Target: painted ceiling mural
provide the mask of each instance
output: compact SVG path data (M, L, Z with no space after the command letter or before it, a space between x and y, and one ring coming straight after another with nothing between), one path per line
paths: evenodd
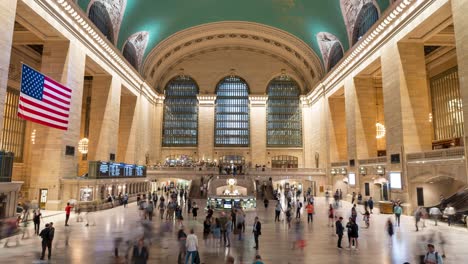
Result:
M254 0L238 0L234 1L202 0L197 1L189 0L77 0L77 3L87 15L94 4L108 14L94 23L100 23L108 17L109 32L113 32L113 40L117 48L122 50L127 42L132 42L137 50L136 59L140 66L148 53L162 41L177 32L195 26L212 22L227 21L248 21L268 25L289 32L309 45L313 51L320 55L326 68L329 52L325 51L331 43L326 43L327 38L334 42L339 42L345 52L349 48L356 23L360 18L361 9L367 4L372 3L381 15L395 0Z

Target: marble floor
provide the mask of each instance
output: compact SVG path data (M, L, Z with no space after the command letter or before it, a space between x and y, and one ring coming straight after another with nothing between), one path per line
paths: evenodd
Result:
M324 198L316 198L316 212L313 223L307 224L304 215L298 229L294 224L290 230L284 221L275 223L273 200L267 210L262 205L254 211L247 212L245 240L241 241L234 240L230 248L220 246L211 241L203 242L202 237L202 217L195 221L184 214L186 231L190 228L194 228L199 240L201 259L202 263L224 263L227 255L234 256L236 263L251 263L256 254L260 254L265 263L357 263L361 264L374 263L417 263L417 256L424 253L422 248L433 233L442 234L446 241L445 250L447 256L443 263L468 263L468 252L465 247L468 240L468 231L461 227L448 227L445 223L435 227L433 223L428 221L425 228L418 232L415 231L413 217L402 217L401 227L396 229L396 233L391 240L385 233L385 222L390 215L372 214L370 228L366 229L361 217L357 218L360 226L359 250L338 250L333 228L327 227L327 206ZM69 227L64 227L64 214L54 214L43 220L55 222L56 232L51 263L126 263L123 257L117 259L113 255L114 238L121 237L125 240L135 239L143 233L136 205L132 204L127 208L120 207L93 213L96 225L86 227L82 222L76 222L76 215L72 216ZM177 263L178 246L176 236L177 228L175 224L160 220L158 212L152 223L157 234L150 248L150 263ZM29 239L20 239L20 246L15 246L14 239L11 240L11 247L5 248L0 243L0 263L39 263L40 238L32 235ZM256 215L258 215L262 224L262 235L260 239L260 248L257 253L253 248L254 244L251 226ZM292 245L299 233L307 241L304 249L293 249ZM350 213L350 203L344 203L338 214L346 218ZM172 231L162 233L161 231L173 225ZM436 249L441 250L436 240ZM344 240L344 247L349 244ZM124 249L122 244L121 255ZM199 212L203 216L205 212Z

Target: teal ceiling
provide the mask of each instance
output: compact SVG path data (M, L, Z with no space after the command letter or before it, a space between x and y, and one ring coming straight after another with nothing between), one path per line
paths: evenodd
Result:
M343 17L340 8L340 0L128 0L118 38L117 46L120 50L129 36L140 31L149 31L149 37L148 45L145 52L145 56L160 42L171 35L181 30L201 24L230 20L256 22L278 28L288 32L301 39L314 49L317 55L321 56L316 38L316 34L323 31L333 34L341 41L345 50L349 49L349 44ZM376 0L382 13L389 5L389 0ZM78 0L79 6L86 12L90 0Z

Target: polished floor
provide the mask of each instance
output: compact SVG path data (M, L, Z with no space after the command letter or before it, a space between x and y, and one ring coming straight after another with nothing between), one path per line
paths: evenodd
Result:
M444 263L467 263L468 253L466 246L468 239L468 231L461 227L448 227L445 223L435 227L433 222L426 221L427 227L416 233L412 217L403 217L401 227L396 229L396 235L391 239L385 233L385 223L389 215L372 214L370 228L366 229L360 216L358 220L360 226L359 241L359 250L338 250L333 228L327 227L327 206L324 198L316 198L316 212L313 223L307 224L304 215L299 226L294 225L289 229L284 221L275 223L273 201L268 209L261 206L255 211L247 212L246 240L238 241L233 237L231 248L223 247L213 241L202 241L202 216L197 220L185 217L184 223L186 230L193 227L198 236L202 263L224 263L227 255L234 256L236 263L251 263L257 253L261 255L265 263L357 263L361 264L372 263L417 263L417 256L423 254L423 247L434 233L437 250L441 251L438 241L441 233L446 242ZM53 214L44 221L54 221L56 228L56 235L51 263L126 263L123 257L117 258L113 257L114 238L121 237L125 240L135 239L143 234L136 204L132 204L127 208L120 207L92 214L97 225L87 227L72 216L69 228L64 226L64 214ZM176 237L177 225L161 221L158 213L152 223L157 234L150 248L150 263L177 263L178 246ZM0 263L39 263L40 239L32 235L30 239L20 239L20 245L15 247L15 240L11 238L10 247L6 248L0 243ZM262 235L260 239L260 248L258 252L253 249L254 243L251 228L255 214L259 216L262 223ZM298 237L307 240L304 250L292 248L293 243ZM350 213L350 205L346 202L338 213L347 218ZM124 255L125 243L120 248L121 255ZM162 232L172 226L172 231ZM348 245L345 238L344 246Z

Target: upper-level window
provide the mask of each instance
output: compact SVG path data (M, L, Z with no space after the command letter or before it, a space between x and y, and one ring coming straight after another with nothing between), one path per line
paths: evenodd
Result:
M295 81L287 77L278 77L271 81L268 87L267 118L267 147L302 147L302 123L300 103L300 89Z
M294 156L286 155L279 155L281 156L276 156L272 157L272 162L271 160L272 166L272 168L298 168L298 158Z
M366 3L362 8L358 15L355 23L353 35L353 39L352 43L353 45L359 41L361 37L365 35L365 34L373 25L379 18L379 14L376 6L372 3Z
M217 93L215 123L215 146L232 146L245 147L249 146L249 101L248 97L249 93L249 89L247 83L242 79L236 76L225 77L218 85L216 92Z
M108 40L114 43L113 27L112 21L106 8L102 3L96 1L92 5L89 10L89 17L90 19L96 26L105 36Z
M135 47L132 43L128 42L127 42L124 47L123 51L123 55L126 60L136 69L138 69L138 62L137 53Z
M163 146L196 146L198 137L198 103L197 98L198 90L198 86L192 78L185 76L178 76L170 81L167 85L165 91L164 112L163 135Z
M341 45L339 42L335 42L330 50L328 63L327 70L330 71L343 57L343 50Z
M25 121L17 116L18 105L20 93L19 90L7 87L7 91L5 100L3 122L3 128L0 132L0 150L10 151L14 153L14 162L23 162L23 156L25 133Z

